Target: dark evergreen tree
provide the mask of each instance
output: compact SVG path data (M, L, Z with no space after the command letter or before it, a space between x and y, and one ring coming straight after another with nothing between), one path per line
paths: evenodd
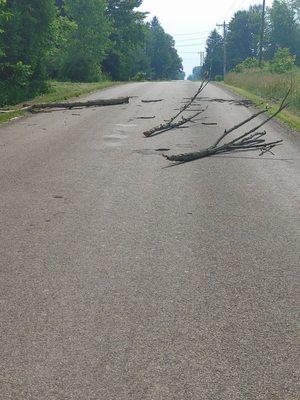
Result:
M221 35L214 29L210 34L207 40L206 45L206 56L204 64L202 71L202 75L214 79L218 75L223 75L223 39Z
M9 17L9 15L6 10L6 0L0 0L0 57L4 55L4 49L3 34L5 26L5 22Z
M189 75L188 80L194 81L199 80L201 79L202 75L202 67L198 66L197 66L195 67L194 67L191 75Z
M257 57L258 55L259 40L261 23L261 18L262 6L254 6L246 11L238 11L231 20L229 24L227 39L227 57L229 70L246 59L252 57Z
M55 15L55 6L53 0L26 0L21 1L15 0L7 0L5 11L11 16L4 22L4 28L3 39L5 54L5 62L14 63L21 61L25 64L30 65L33 70L40 64L47 50L50 46L50 27Z
M45 72L44 63L46 54L51 45L51 25L55 17L55 7L54 0L9 0L2 2L1 6L2 22L2 29L1 40L2 46L0 60L0 103L8 103L12 101L19 101L35 93L46 89L45 80Z
M103 61L110 46L109 36L111 27L106 14L106 1L104 0L72 0L65 0L65 4L64 9L67 16L70 20L76 24L76 28L72 34L61 72L62 76L75 81L96 81L101 79L101 66Z
M297 55L297 62L300 63L300 35L299 24L296 19L299 11L299 2L290 3L284 0L274 0L272 7L268 11L268 17L269 21L268 28L268 40L269 44L268 49L268 55L271 59L279 48L288 48L292 54Z
M145 52L146 31L144 21L146 14L135 10L142 4L142 0L107 0L107 15L112 24L112 30L110 36L110 40L112 44L111 48L103 64L105 72L115 80L127 80L131 78L139 72L147 68L146 66L147 62Z
M179 73L183 70L182 61L179 56L175 48L175 42L171 35L166 34L159 21L155 16L150 25L150 29L151 35L149 36L148 51L151 61L151 68L153 72L153 79L177 79Z

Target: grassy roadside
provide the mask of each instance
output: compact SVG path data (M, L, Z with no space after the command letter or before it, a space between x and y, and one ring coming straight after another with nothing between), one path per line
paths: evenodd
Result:
M279 103L273 103L275 102L270 103L270 101L266 99L256 95L244 89L239 88L235 86L230 85L223 82L220 84L230 89L234 92L238 94L247 99L251 100L256 107L262 108L268 105L269 107L269 114L271 114L278 109ZM300 132L300 117L289 110L284 110L276 117L281 121L287 124L291 128L299 132Z
M89 93L106 88L119 84L118 82L105 81L101 82L93 83L82 83L62 82L50 81L49 84L49 91L42 95L38 96L31 100L26 102L26 104L48 103L62 101L88 94ZM0 123L2 123L21 116L25 115L25 112L19 111L15 111L22 106L23 102L22 104L16 105L8 108L13 112L0 113Z

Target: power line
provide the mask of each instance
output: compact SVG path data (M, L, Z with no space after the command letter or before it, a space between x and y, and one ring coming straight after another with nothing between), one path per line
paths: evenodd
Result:
M218 20L225 20L228 15L234 8L239 9L243 6L245 2L250 0L235 0L234 2L223 17ZM251 1L252 4L255 1L257 2L257 0L252 0Z
M204 43L197 43L193 44L185 45L180 45L174 47L187 47L198 46L202 46L206 44Z
M206 31L199 32L189 33L184 33L174 34L171 36L187 36L194 35L203 34L209 32L210 32L210 30L206 30Z
M193 51L195 52L180 52L180 54L198 54L198 51Z
M175 39L176 43L182 42L186 42L196 40L206 39L207 37L208 36L203 36L201 37L191 38L187 39L183 39L179 40Z
M227 15L230 13L240 0L235 0L233 4L231 6L227 11L223 17L220 19L222 20L226 19Z

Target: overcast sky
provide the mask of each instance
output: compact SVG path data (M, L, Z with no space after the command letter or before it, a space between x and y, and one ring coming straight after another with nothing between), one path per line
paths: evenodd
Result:
M205 42L210 31L214 29L216 25L224 21L228 22L236 11L242 9L246 9L251 5L258 4L262 4L262 0L187 0L183 1L175 0L144 0L141 10L150 12L150 17L157 16L167 33L173 35L176 42L176 47L180 56L183 59L184 69L187 74L191 73L194 66L198 66L200 57L198 53L205 50ZM268 5L272 4L272 0L267 0Z

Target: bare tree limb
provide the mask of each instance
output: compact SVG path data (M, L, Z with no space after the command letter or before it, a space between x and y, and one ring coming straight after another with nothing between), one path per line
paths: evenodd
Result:
M92 100L88 101L66 102L49 103L29 104L24 104L22 108L20 109L8 110L4 110L5 112L16 111L43 112L46 109L62 108L67 109L86 107L105 106L118 105L122 104L129 103L130 97L119 97L121 98L104 99Z
M229 129L230 130L225 130L223 135L217 140L213 147L215 147L228 135L235 130L236 130L244 125L257 117L262 114L266 113L267 111L267 109L260 111L247 119Z
M145 137L155 136L157 135L168 131L174 129L181 127L187 123L189 122L193 122L193 119L197 117L199 115L205 111L201 109L201 111L187 118L182 117L182 119L177 122L172 122L171 124L168 120L168 122L157 127L152 128L148 131L144 132Z
M148 130L142 133L147 138L170 130L175 129L183 125L188 122L193 122L193 119L197 117L199 114L203 113L206 109L201 110L192 116L188 118L183 118L178 122L173 122L179 117L186 111L191 111L187 109L193 104L195 100L204 89L209 82L204 80L203 80L199 88L195 94L190 98L188 102L184 104L184 106L180 108L179 112L168 120L163 123Z
M271 142L266 142L265 137L267 131L259 132L256 131L279 114L283 110L290 104L286 102L292 88L290 88L284 97L277 111L264 121L253 128L234 139L224 144L220 144L225 136L266 112L267 110L260 111L249 118L234 126L230 129L225 131L224 133L213 146L194 152L175 155L163 155L167 160L182 163L188 162L218 154L239 151L252 151L261 150L260 157L267 152L271 152L274 147L281 145L283 141L279 140Z

